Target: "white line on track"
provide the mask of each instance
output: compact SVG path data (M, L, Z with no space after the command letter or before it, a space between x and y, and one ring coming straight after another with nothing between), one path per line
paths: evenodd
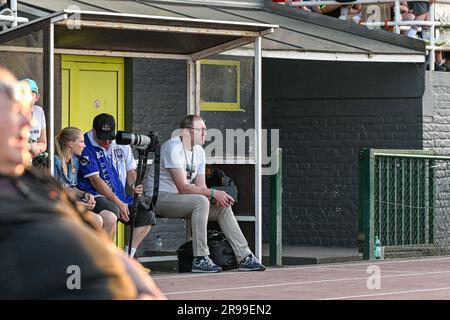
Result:
M299 285L312 284L327 283L348 281L367 280L367 277L356 277L352 278L345 278L335 279L321 280L305 281L295 282L279 283L263 285L233 287L210 289L192 290L188 291L168 292L163 292L167 295L183 294L200 293L215 292L220 291L239 290L243 290L261 288L280 287L284 286ZM433 275L446 274L450 274L450 271L439 271L437 272L432 272L410 273L394 275L381 276L380 279L394 278L403 277L422 276Z
M373 265L379 265L405 263L423 262L436 261L441 261L450 260L450 257L440 257L438 258L429 258L392 260L370 261L365 261L354 263L345 263L324 265L316 266L318 265L310 266L301 266L291 267L291 266L280 268L269 268L264 272L296 271L294 270L324 269L330 269L342 267L360 266ZM152 275L153 279L157 280L185 278L191 278L207 276L220 276L241 275L245 273L243 272L234 271L230 272L214 273L210 273L194 274L190 273L182 275L170 275L164 276ZM245 272L247 274L249 272Z
M443 288L423 289L416 290L402 291L391 292L372 294L358 295L328 298L319 299L322 300L338 300L345 299L360 298L369 297L382 296L393 295L404 294L413 293L426 292L439 291L446 290L450 290L450 287L443 287Z

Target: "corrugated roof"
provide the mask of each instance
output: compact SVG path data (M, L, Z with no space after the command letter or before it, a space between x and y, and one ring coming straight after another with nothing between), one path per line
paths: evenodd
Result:
M174 58L188 59L189 58L198 59L247 44L252 43L256 37L272 32L278 26L256 23L195 19L183 17L152 16L99 11L87 11L66 10L50 14L20 26L0 33L0 43L12 46L17 45L13 42L32 32L42 30L49 21L54 21L54 41L56 50L76 50L91 51L98 51L122 53L132 53L170 55ZM21 50L25 50L24 46Z
M210 5L206 4L201 5L189 3L185 4L178 2L145 0L131 1L123 1L91 0L87 1L75 0L19 0L21 4L43 9L56 11L65 6L78 6L83 10L88 7L92 10L127 13L137 13L147 15L153 15L246 22L276 24L281 27L274 33L265 36L263 42L263 56L270 57L315 59L338 60L340 56L343 60L392 61L419 62L424 61L425 51L425 44L421 41L378 30L370 30L365 27L353 24L329 17L306 12L267 1L264 6L252 8ZM246 53L241 49L240 53Z

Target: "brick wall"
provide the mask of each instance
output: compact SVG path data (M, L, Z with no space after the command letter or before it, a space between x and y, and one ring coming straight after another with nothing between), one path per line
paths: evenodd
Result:
M424 149L431 149L442 155L450 155L450 74L442 72L426 72L426 90L424 96L424 121L423 125L424 139ZM436 162L436 214L435 218L436 236L438 243L448 246L450 242L448 231L450 224L450 217L448 214L450 207L450 161L440 160Z
M330 115L314 116L308 115L307 109L314 108L314 103L285 101L264 104L268 117L266 123L268 127L280 129L280 138L283 151L283 244L300 244L322 246L356 246L357 242L358 167L358 156L360 148L400 148L421 149L421 116L401 115L408 110L388 101L378 101L385 106L379 108L380 115L367 116L359 114L360 108L366 104L370 105L370 101L347 102L341 101L328 101L330 111ZM264 212L264 234L268 235L268 213ZM339 108L343 115L333 116L331 110ZM265 192L265 201L268 205L267 192ZM416 110L420 112L420 105L416 105ZM410 100L410 106L415 104ZM301 105L302 112L298 112Z
M283 150L283 243L291 245L297 244L323 246L357 246L358 225L358 156L360 148L399 148L422 149L422 105L423 81L418 74L410 86L411 90L401 85L395 87L390 80L383 79L383 72L387 72L386 67L396 71L397 65L346 63L302 61L288 63L264 60L264 81L263 119L266 127L280 130L280 139ZM264 241L268 241L268 188L264 190ZM417 67L397 64L400 68L396 74L414 75ZM327 69L328 73L321 73L322 68Z
M132 104L132 108L126 106L127 118L132 118L132 123L127 123L127 129L137 133L146 134L151 130L156 131L163 142L170 138L173 129L177 128L182 117L186 115L186 61L151 59L128 59L126 63L126 95L125 99L128 104ZM157 223L143 242L137 255L144 255L145 251L154 249L156 235L160 235L163 241L163 249L172 249L177 248L185 241L186 229L184 220L178 219L158 219Z

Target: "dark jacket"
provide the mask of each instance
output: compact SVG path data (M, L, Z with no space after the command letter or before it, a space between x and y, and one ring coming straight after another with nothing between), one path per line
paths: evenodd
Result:
M121 261L106 245L104 240L90 227L83 214L69 198L67 193L61 189L55 180L45 174L29 171L19 178L0 177L0 299L124 299L136 297L136 288L127 274ZM78 272L80 289L76 287L74 277Z

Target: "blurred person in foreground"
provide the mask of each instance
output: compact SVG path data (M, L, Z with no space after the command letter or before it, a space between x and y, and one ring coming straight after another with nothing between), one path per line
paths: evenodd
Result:
M7 70L0 66L0 146L0 233L0 251L2 255L0 262L0 299L164 299L164 296L151 279L138 264L130 259L110 243L102 233L96 232L85 214L59 185L55 180L39 170L27 169L31 156L29 150L28 138L31 125L31 92L27 86L20 85L15 77Z

